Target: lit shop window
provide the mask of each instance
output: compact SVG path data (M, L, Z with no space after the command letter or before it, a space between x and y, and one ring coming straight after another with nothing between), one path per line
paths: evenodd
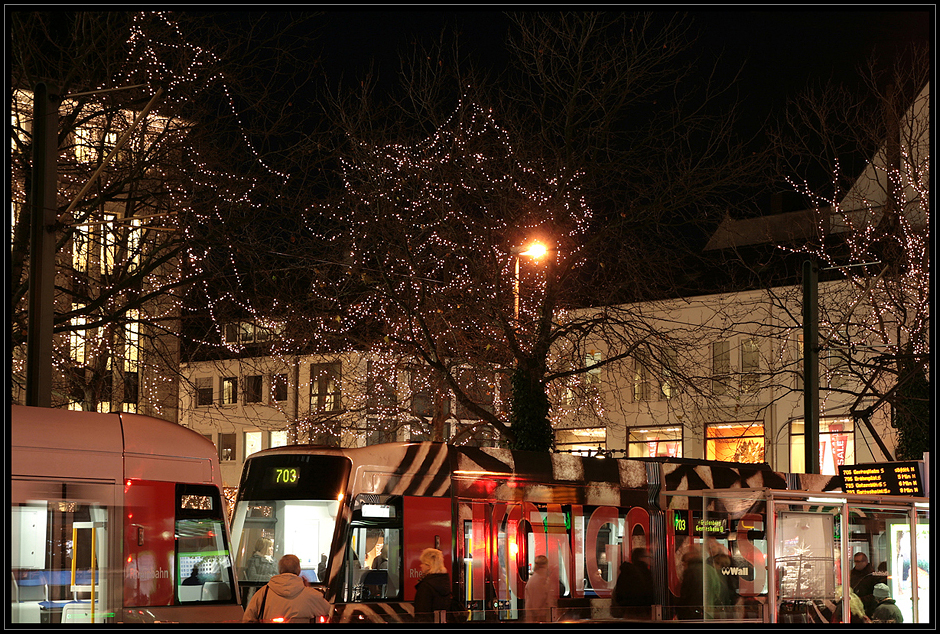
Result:
M660 426L656 427L633 428L629 429L628 442L628 457L682 457L682 426Z
M706 460L712 460L748 463L760 463L765 461L764 454L765 443L763 422L752 422L720 423L706 425Z
M606 439L607 435L606 427L596 427L594 428L587 428L556 430L556 451L562 452L569 452L574 454L587 456L594 455L600 451L606 451L607 447Z
M819 424L819 431L820 473L826 475L839 475L838 466L843 465L850 465L855 464L854 445L854 422L851 418L839 419L820 419ZM801 419L790 424L790 472L805 472L805 436L804 423Z

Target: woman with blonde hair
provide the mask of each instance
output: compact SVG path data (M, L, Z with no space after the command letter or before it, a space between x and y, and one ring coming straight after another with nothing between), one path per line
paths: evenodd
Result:
M273 576L278 574L277 562L273 560L274 543L272 539L264 537L260 537L256 541L253 555L250 557L246 572L246 578L255 581L267 581Z
M422 578L416 585L415 606L415 619L419 621L434 622L434 612L442 610L450 610L452 595L449 576L444 564L443 554L439 549L427 548L420 555L419 562Z

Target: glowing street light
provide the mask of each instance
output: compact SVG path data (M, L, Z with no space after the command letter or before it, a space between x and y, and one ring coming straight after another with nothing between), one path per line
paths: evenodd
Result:
M515 309L514 314L516 322L518 325L520 309L520 256L529 256L538 259L545 255L548 250L546 246L538 242L535 242L528 246L517 247L511 248L511 252L515 257L515 275L514 298Z

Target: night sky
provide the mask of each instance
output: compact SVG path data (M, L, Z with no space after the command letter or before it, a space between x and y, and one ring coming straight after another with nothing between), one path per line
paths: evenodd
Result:
M727 71L745 64L739 87L742 104L749 114L750 125L757 131L767 114L776 110L788 96L813 82L852 77L855 68L866 60L873 50L887 51L911 41L931 38L935 16L926 5L887 11L885 7L814 9L781 7L768 10L720 9L691 11L693 31L699 33L699 45L707 58L721 54ZM427 42L436 39L444 26L458 29L462 41L481 65L497 65L505 62L503 45L509 26L507 18L497 11L483 10L416 11L403 9L383 11L364 9L356 11L328 11L324 18L326 25L322 38L324 67L334 77L344 74L348 78L363 72L374 58L381 74L391 77L396 70L399 50L409 47L418 37Z

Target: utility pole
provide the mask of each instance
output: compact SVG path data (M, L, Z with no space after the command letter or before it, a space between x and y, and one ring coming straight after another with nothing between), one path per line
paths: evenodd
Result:
M819 455L819 376L818 319L818 268L812 261L806 260L803 265L803 367L804 413L805 473L820 474Z
M34 111L32 135L32 158L30 204L26 207L31 216L27 348L26 404L30 406L50 407L52 370L55 256L55 231L57 219L57 189L58 115L60 96L56 87L39 82L34 90Z

